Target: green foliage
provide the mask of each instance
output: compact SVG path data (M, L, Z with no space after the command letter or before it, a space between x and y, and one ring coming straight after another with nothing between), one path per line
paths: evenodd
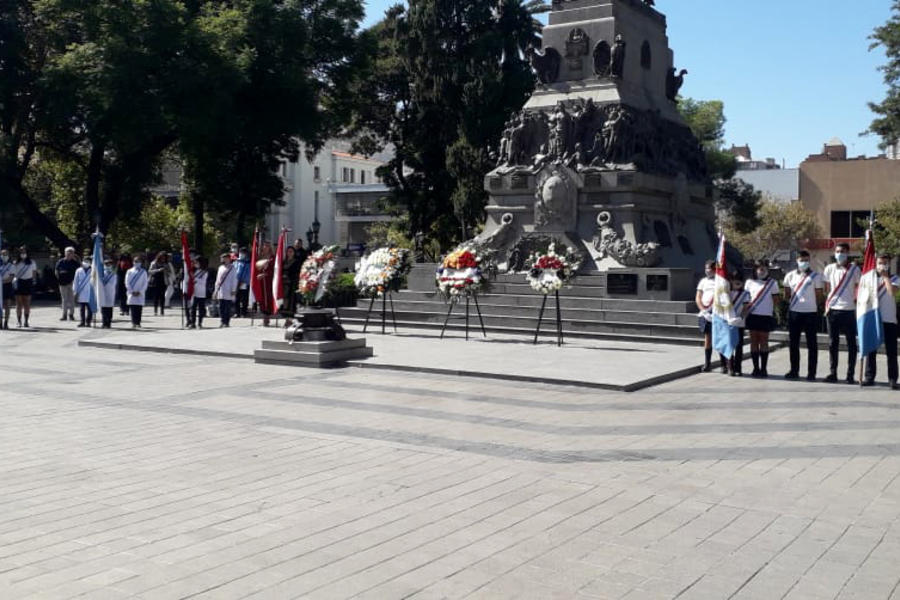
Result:
M703 101L690 98L679 98L678 109L687 124L703 147L706 156L709 174L714 181L730 179L734 176L737 166L736 158L723 150L726 118L724 114L724 103L719 100Z
M121 251L128 253L144 252L147 247L153 251L163 250L180 252L180 231L191 222L191 213L189 203L183 199L173 204L160 197L155 197L144 205L140 213L133 218L117 220L110 229L108 239L109 248L116 247ZM217 256L222 250L223 234L210 224L206 224L205 239L209 241L201 250L201 254L209 258ZM218 261L211 260L212 265Z
M900 256L900 197L876 207L876 224L874 230L874 237L877 251L880 253L884 252L896 256ZM862 223L867 227L869 223Z
M749 233L742 233L733 227L726 227L725 231L728 239L746 258L754 260L772 260L779 251L801 249L808 239L819 237L819 229L815 215L798 202L783 204L764 201L759 210L760 225Z
M888 89L884 100L878 103L869 103L869 107L877 116L873 121L868 132L879 135L885 143L892 144L900 140L900 0L894 0L892 7L892 17L883 25L876 28L870 38L872 42L871 48L880 47L884 49L888 62L880 68L884 76L884 81Z
M351 133L360 137L355 150L369 154L392 143L396 156L378 172L392 191L394 203L410 214L408 236L420 231L446 248L468 235L482 218L486 197L482 180L491 167L490 150L498 145L506 118L523 105L533 90L534 79L523 53L528 44L535 44L537 29L530 11L545 11L546 3L517 0L453 2L446 0L411 0L408 9L398 4L387 11L384 20L364 34L364 41L374 57L355 83L354 94L363 101L356 108Z
M717 204L717 212L720 216L720 225L742 234L746 234L755 230L761 223L759 212L762 200L762 194L751 185L738 178L734 179L724 180L717 182L718 195Z

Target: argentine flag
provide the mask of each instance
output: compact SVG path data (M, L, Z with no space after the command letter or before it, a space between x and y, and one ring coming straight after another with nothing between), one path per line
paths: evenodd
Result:
M104 271L103 248L102 242L103 236L98 230L93 236L94 240L92 255L91 284L91 289L89 305L92 314L97 314L98 310L99 302L104 293L104 288L102 280L102 276Z
M871 230L866 230L866 242L862 272L857 292L857 321L858 339L860 355L864 356L877 350L883 341L883 329L878 298L879 278L876 268L876 262L875 249Z
M716 259L715 292L713 299L712 314L712 343L714 350L721 354L726 358L732 358L736 350L739 338L739 332L736 324L739 318L735 313L730 294L730 281L728 275L726 260L726 242L724 234L720 234L719 245Z

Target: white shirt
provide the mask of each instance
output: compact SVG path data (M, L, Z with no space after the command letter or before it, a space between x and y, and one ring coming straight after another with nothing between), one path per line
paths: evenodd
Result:
M702 309L700 314L709 320L712 320L711 309L715 293L715 277L705 277L700 280L697 286L697 291L701 293L701 305L706 308Z
M879 276L879 309L883 322L888 323L897 324L897 308L896 299L889 289L884 285L883 280ZM892 275L890 279L893 286L900 289L900 278L896 275Z
M207 287L208 271L204 270L198 268L198 269L194 271L193 277L194 281L193 296L195 298L202 299L206 299L207 295ZM188 280L186 277L182 282L182 292L187 294L187 286Z
M751 295L748 304L754 302L771 280L772 284L768 292L758 300L752 309L749 314L761 316L774 316L774 304L773 297L780 294L780 289L777 282L771 279L762 280L750 279L745 282L745 289Z
M33 259L29 263L19 262L15 263L13 271L15 279L20 280L36 279L37 268Z
M73 282L73 288L75 295L75 301L79 303L89 303L90 301L92 285L91 280L91 267L86 268L82 266L76 270Z
M125 281L125 285L128 305L143 306L145 302L146 293L148 285L148 272L142 267L133 267L126 272Z
M113 272L107 275L105 272L101 276L101 284L102 296L98 300L101 308L111 308L115 306L116 293L118 281L118 276L114 270Z
M15 275L15 271L13 263L9 262L5 263L0 263L0 280L3 283L11 283Z
M826 309L837 310L855 310L856 306L856 292L862 271L854 264L848 262L846 267L842 267L834 263L830 264L825 268L824 273L825 282L830 285L830 290L829 294L831 298L830 302L826 301ZM843 278L849 268L853 268L853 274L847 277L840 293L838 294L833 293Z
M217 274L214 298L217 300L233 301L236 295L237 289L237 268L232 264L230 265L220 265Z
M811 270L807 273L803 273L795 269L786 275L783 283L785 287L791 289L791 301L789 310L799 313L814 313L818 310L815 290L824 288L824 278L818 273ZM801 284L803 281L803 289L797 295L798 288Z

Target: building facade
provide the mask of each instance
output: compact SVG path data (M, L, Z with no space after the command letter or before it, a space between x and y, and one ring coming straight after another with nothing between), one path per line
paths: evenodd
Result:
M339 232L337 206L339 191L359 189L363 190L382 185L375 172L385 162L375 157L369 158L351 154L349 150L350 142L335 140L327 143L311 162L306 159L302 148L300 159L296 162L282 164L281 175L285 181L284 206L273 206L266 220L266 235L272 239L276 238L282 227L291 228L290 239L301 238L306 244L314 236L314 230L318 227L317 241L322 245L335 244L346 246L348 240Z

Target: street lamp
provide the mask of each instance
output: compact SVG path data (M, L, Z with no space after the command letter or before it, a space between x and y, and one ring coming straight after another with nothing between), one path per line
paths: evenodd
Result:
M319 235L321 224L316 217L312 224L312 231L315 245L318 250L319 242Z

